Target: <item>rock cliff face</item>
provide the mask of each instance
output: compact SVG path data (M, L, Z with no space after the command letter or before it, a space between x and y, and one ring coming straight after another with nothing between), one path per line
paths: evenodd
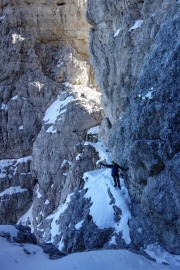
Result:
M103 108L106 114L102 124L100 136L105 140L112 152L114 160L120 164L128 164L129 170L127 181L132 201L132 218L130 222L131 231L135 245L141 245L149 239L160 242L169 250L173 252L179 252L179 225L180 201L179 192L180 188L179 181L180 174L178 166L179 160L179 149L180 141L178 124L179 114L179 94L180 80L179 76L180 54L180 22L179 11L180 5L178 1L116 1L92 0L88 1L87 17L89 22L92 26L90 34L90 44L91 60L96 72L96 78L102 93ZM138 228L142 228L142 234L138 233Z
M0 190L1 201L0 218L0 223L16 223L23 213L27 211L34 200L34 220L42 211L42 203L49 198L50 204L47 213L53 211L78 184L79 178L68 179L63 175L66 171L69 163L77 156L76 145L81 143L86 137L86 131L91 127L100 124L101 118L100 94L96 91L92 68L89 63L88 38L89 26L85 18L86 1L48 1L44 0L36 1L1 1L0 8L0 21L1 37L0 48L1 52L0 75L0 160L0 175L1 179ZM43 201L36 199L37 184L43 196ZM54 115L52 119L48 119L49 115ZM50 191L52 184L54 188Z
M152 243L158 243L172 253L180 253L180 227L179 140L178 130L179 102L180 30L179 1L173 0L120 0L52 0L27 0L19 1L2 0L0 4L0 50L1 54L0 75L0 224L17 223L29 225L36 236L39 242L51 242L64 252L72 252L98 248L130 248L138 250ZM113 188L110 174L102 169L95 170L99 161L106 158L109 163L114 159L118 164L129 166L129 171L124 174L125 182L121 178L121 193ZM98 128L90 129L100 125L99 139L105 143L108 149L101 142L97 142ZM89 49L91 63L95 71L96 83L93 69L89 62ZM97 91L96 81L100 91Z

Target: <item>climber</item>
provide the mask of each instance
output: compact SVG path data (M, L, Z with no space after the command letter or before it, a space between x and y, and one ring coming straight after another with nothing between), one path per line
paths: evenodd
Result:
M111 174L113 178L114 182L114 186L115 188L118 184L119 189L120 188L120 184L119 173L119 169L126 171L128 170L128 168L124 168L120 166L116 163L113 160L112 164L104 164L100 162L100 165L105 166L103 167L111 168Z

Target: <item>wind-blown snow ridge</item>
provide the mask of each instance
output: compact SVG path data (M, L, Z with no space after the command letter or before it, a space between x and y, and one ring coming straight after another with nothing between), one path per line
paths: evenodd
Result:
M122 233L122 237L127 244L131 244L128 222L131 217L127 204L131 202L128 193L128 191L125 186L123 178L121 180L121 190L113 188L113 180L111 174L111 169L98 169L100 170L91 171L84 173L83 179L85 180L85 184L84 189L89 189L85 195L86 198L90 198L93 203L90 209L90 213L92 216L94 221L98 227L102 229L107 228L113 228L117 234ZM85 145L89 144L94 147L99 154L100 159L97 163L97 165L102 161L106 160L107 164L112 162L111 154L102 142L93 143L89 142L85 142ZM115 205L121 209L122 213L121 218L119 222L114 222L114 211L113 206L114 204L110 203L111 199L108 193L108 189L109 189L115 200Z
M131 240L130 238L128 222L131 217L131 215L127 206L127 198L128 200L127 193L123 194L126 188L121 180L122 190L113 188L113 181L111 175L111 171L108 169L100 169L94 171L86 172L83 177L86 183L85 184L84 189L88 189L88 190L84 197L91 198L92 204L90 208L90 212L96 225L101 229L108 228L114 228L116 233L122 233L122 238L125 240L126 244L130 244ZM121 218L119 222L114 222L114 211L113 206L114 204L110 204L111 200L108 194L108 188L115 199L115 204L117 206L121 209L122 213Z

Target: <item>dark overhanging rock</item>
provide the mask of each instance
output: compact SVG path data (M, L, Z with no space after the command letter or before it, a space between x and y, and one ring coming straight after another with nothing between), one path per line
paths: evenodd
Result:
M37 244L37 240L34 234L31 233L31 228L27 226L19 225L17 225L15 226L18 231L18 233L16 237L13 237L13 240L18 243L28 243Z
M66 255L66 254L60 251L56 246L51 243L44 243L46 242L38 244L43 250L44 253L49 255L49 258L53 260L53 259L57 259L61 258Z

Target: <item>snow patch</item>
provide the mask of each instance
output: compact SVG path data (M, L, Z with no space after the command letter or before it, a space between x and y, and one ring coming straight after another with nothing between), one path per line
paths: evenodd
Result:
M22 193L28 191L27 189L23 189L19 186L15 186L17 187L11 187L7 189L0 193L0 197L4 196L5 195L12 195L18 193Z
M58 96L58 99L52 103L50 107L46 110L45 115L43 119L43 120L47 126L48 124L52 125L45 131L48 132L54 133L57 131L55 130L54 130L52 126L54 125L57 120L61 120L57 118L61 117L59 116L65 112L65 108L69 102L70 103L74 98L74 96L70 95L71 96L67 96L64 100L60 100L60 96Z
M40 215L44 217L44 212L43 214L42 209L39 214Z
M57 119L57 117L61 114L61 110L71 101L75 98L72 96L68 96L68 97L64 99L66 100L60 101L59 98L54 102L51 105L47 110L45 113L45 115L43 119L46 124L54 124Z
M136 20L135 23L128 31L134 30L141 27L143 22L143 20Z
M153 86L143 97L140 93L138 96L138 98L142 98L140 99L145 100L147 99L149 100L153 99L153 91L154 93Z
M42 198L42 196L39 190L39 184L36 191L36 195L38 199Z
M23 130L24 128L22 124L21 126L19 126L18 130L19 128L19 130Z
M81 221L75 225L76 230L79 230L81 228L84 221L83 219L82 221Z
M60 259L54 260L49 260L48 255L43 253L42 249L37 245L26 244L20 245L6 241L6 239L0 237L0 254L1 270L6 270L10 269L17 270L21 270L23 269L30 270L34 269L35 270L41 269L46 270L76 270L74 269L83 270L98 270L102 269L107 270L115 270L119 269L128 270L169 270L178 270L180 266L173 266L161 265L149 260L146 258L140 255L132 253L126 250L108 250L92 251L77 253L72 254ZM30 254L29 255L25 254L24 249L28 250ZM62 240L62 247L63 245L63 238Z
M180 255L173 255L169 253L160 246L159 245L155 245L151 244L152 245L148 245L145 251L148 255L156 260L156 262L162 264L162 263L166 263L171 265L180 266Z
M76 161L80 161L82 156L82 153L79 153L76 157Z
M59 63L58 62L57 67L60 68L63 64L63 62Z
M25 157L24 157L17 159L17 164L21 163L25 163L25 162L33 160L32 159L32 157L31 156L27 156Z
M18 231L15 227L16 226L10 225L0 225L0 232L8 233L13 237L17 237Z
M11 100L14 101L18 99L18 95L17 95L13 97L12 96Z
M4 15L0 17L0 21L4 20L6 17L5 15Z
M78 98L81 99L82 97L82 96L90 101L94 101L95 100L99 101L100 98L102 94L99 92L97 92L95 88L91 88L83 85L73 85L72 88L73 89L73 93L77 99ZM92 111L92 107L91 104L88 108L86 105L86 109L91 112Z
M148 91L148 93L144 96L142 98L143 100L147 98L148 99L152 99L152 96L153 90L152 90Z
M15 175L16 171L16 165L14 163L17 161L13 159L10 160L0 160L0 178L5 178L7 176L12 177L12 175L8 174L7 169L10 167L12 167L13 175Z
M138 228L137 230L141 235L142 233L142 228Z
M36 87L37 88L38 88L39 93L44 86L44 84L38 81L33 81L35 82L31 82L30 84Z
M4 103L2 103L1 108L1 110L6 110L7 112L8 108L8 105Z
M97 161L96 164L98 164L103 161L106 160L107 163L111 163L112 161L111 153L110 153L108 149L104 144L105 143L98 141L100 142L95 143L86 141L84 145L90 145L94 147L98 153L100 158L101 159Z
M17 224L28 225L31 229L32 234L34 230L33 225L33 217L32 213L34 205L34 202L32 205L24 215L18 220Z
M13 34L12 35L12 44L17 44L15 43L20 42L26 39L24 38L19 34L15 33Z
M70 167L72 164L72 162L68 160L63 160L63 161L60 167L61 168L67 163L68 163Z
M109 245L117 245L116 239L115 236L112 236L111 240L109 241Z
M45 205L48 205L50 203L48 199L45 201Z
M62 236L60 243L58 244L58 248L61 252L62 251L64 247L64 243L63 238Z
M70 82L66 82L61 84L65 85L63 86L69 87L73 87L73 86Z
M51 226L50 235L51 233L51 239L50 241L52 242L57 234L60 234L59 229L58 220L60 216L67 208L70 202L71 198L71 196L75 193L72 193L68 195L66 199L65 203L64 203L58 207L59 208L55 211L56 212L52 214L45 218L48 219L52 219Z
M121 28L119 28L114 34L114 38L118 36L121 30Z
M23 176L30 175L31 175L31 172L24 172L20 174Z
M55 129L53 128L55 127L51 126L45 131L48 133L56 133L58 131Z
M96 126L94 127L93 127L87 130L87 131L88 136L90 134L95 135L93 134L98 134L100 127L101 126Z
M7 177L11 178L15 175L17 170L17 166L19 163L23 163L23 162L25 163L31 160L33 158L30 156L26 156L28 157L24 157L17 159L12 159L0 160L0 178L4 178Z

